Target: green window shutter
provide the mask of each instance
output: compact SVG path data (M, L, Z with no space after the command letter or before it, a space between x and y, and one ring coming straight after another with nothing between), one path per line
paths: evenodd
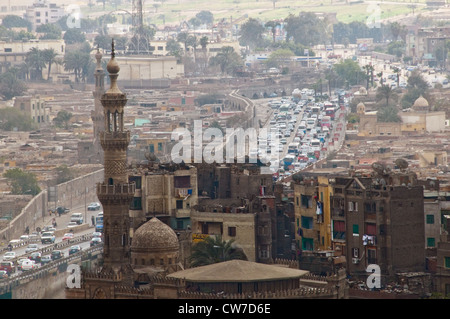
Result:
M353 228L353 234L359 234L359 226L358 224L354 224L352 228Z
M434 215L427 214L426 217L426 223L429 224L434 224Z

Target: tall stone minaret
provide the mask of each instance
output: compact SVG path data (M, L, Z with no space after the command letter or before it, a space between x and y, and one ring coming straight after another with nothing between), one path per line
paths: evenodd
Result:
M116 84L120 68L115 58L114 42L112 42L111 58L107 65L110 79L110 88L101 96L101 103L103 107L104 123L104 130L99 133L99 140L104 153L104 181L97 184L97 196L103 206L104 218L104 226L103 271L110 273L122 278L124 282L131 279L132 271L131 267L129 233L130 229L129 206L135 191L135 183L128 183L127 167L127 150L130 140L130 132L124 128L124 108L127 102L126 94L122 93Z
M95 71L94 75L95 79L95 90L93 91L94 101L94 109L91 113L91 118L93 122L93 131L94 137L93 141L95 156L99 163L103 163L103 151L100 144L99 137L99 133L105 129L104 123L103 108L101 102L101 98L105 91L104 82L105 77L105 73L101 65L102 55L98 47L95 57L97 62Z

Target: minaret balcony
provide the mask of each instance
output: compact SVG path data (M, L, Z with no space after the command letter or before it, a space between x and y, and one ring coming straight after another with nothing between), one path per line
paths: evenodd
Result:
M134 196L136 188L135 183L116 184L110 185L103 183L97 183L97 194L102 195L119 195L121 194Z
M128 131L112 131L114 132L100 131L99 134L100 144L101 142L102 147L117 148L117 147L121 148L125 147L125 148L129 145L130 139L130 132Z

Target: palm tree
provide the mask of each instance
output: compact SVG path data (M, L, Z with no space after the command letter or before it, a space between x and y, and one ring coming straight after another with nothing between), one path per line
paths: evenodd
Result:
M378 100L376 101L385 100L385 105L383 106L387 107L389 106L389 102L391 99L395 99L397 96L394 91L389 85L384 85L384 84L377 88L376 99Z
M46 63L43 55L43 51L40 50L34 47L28 52L25 60L28 64L28 65L32 66L32 70L34 70L33 74L35 79L40 80L42 79L42 69L46 67Z
M240 56L235 52L233 47L229 46L226 46L222 47L220 52L215 56L210 59L210 64L214 66L217 65L220 67L222 73L228 72L232 72L235 68L240 62Z
M234 259L247 260L246 256L242 249L235 247L233 239L228 241L223 240L219 234L214 237L208 237L204 240L197 243L192 247L192 253L189 258L190 263L191 267L195 267L202 266Z
M66 71L74 70L75 80L77 84L81 78L84 80L88 66L90 62L90 57L89 53L85 53L80 51L70 51L65 54L63 63Z
M56 58L57 58L58 55L53 48L49 49L44 49L43 52L42 52L45 63L48 64L48 71L47 80L49 80L50 79L51 69L52 64L57 62Z

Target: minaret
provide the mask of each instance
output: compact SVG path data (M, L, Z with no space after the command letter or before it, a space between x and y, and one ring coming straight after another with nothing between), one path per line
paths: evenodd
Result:
M100 163L103 162L103 151L100 144L99 137L99 133L105 129L104 122L103 112L103 108L100 100L105 91L104 83L105 73L101 65L102 55L98 47L95 57L97 61L94 75L95 79L95 90L93 91L94 101L94 109L91 113L91 118L93 122L93 131L94 137L93 141L95 153L99 155L95 157Z
M120 68L115 58L114 42L112 42L111 58L107 66L110 79L110 87L102 96L100 100L103 107L104 121L104 130L99 133L99 140L104 153L104 181L97 184L97 196L103 206L104 218L104 242L103 255L104 261L102 271L130 278L131 265L130 260L130 251L129 232L130 228L129 207L135 191L135 183L128 183L126 151L130 141L130 132L124 129L124 108L127 102L126 94L122 93L116 84ZM124 281L128 279L123 277Z

